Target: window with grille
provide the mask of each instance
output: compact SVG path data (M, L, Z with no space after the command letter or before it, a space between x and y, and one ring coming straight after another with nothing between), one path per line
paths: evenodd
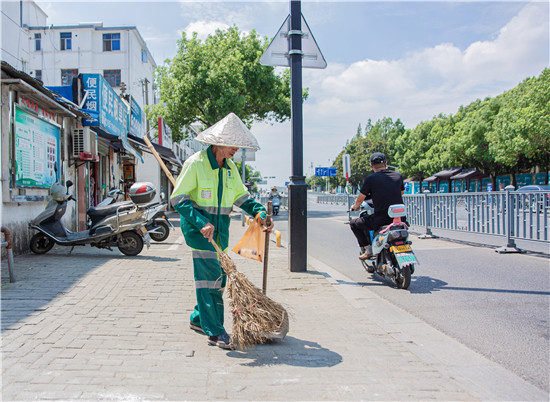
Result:
M61 32L60 35L60 50L68 50L72 49L72 33L70 32Z
M103 34L103 51L116 51L120 50L120 33L111 33L107 34Z
M62 69L61 72L61 85L71 85L72 83L73 78L78 76L78 69Z
M35 51L40 51L41 49L41 33L36 33L34 34L35 44Z
M109 84L112 87L119 87L121 84L121 70L104 70L103 74L104 78Z
M42 70L35 70L35 78L40 81L42 81Z

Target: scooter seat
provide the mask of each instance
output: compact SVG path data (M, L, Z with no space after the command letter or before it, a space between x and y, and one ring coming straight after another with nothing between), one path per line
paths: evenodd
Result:
M391 225L384 225L376 230L373 235L373 239L374 238L380 234L380 232L382 232L383 231ZM407 227L405 223L399 223L401 224L393 225L392 228L395 229L407 229Z
M116 214L118 209L118 213L132 209L136 205L131 201L125 201L103 206L93 207L88 209L87 213L90 218L92 222L92 226L107 216Z

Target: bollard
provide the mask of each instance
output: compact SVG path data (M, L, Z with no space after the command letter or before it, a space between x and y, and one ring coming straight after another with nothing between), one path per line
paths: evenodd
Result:
M281 232L276 230L274 232L276 239L276 247L281 247Z
M13 253L11 237L11 233L7 227L3 226L1 228L1 232L4 233L5 241L6 242L2 242L2 246L6 246L8 264L8 268L9 276L10 283L15 283L15 276L13 271L14 265L13 257Z

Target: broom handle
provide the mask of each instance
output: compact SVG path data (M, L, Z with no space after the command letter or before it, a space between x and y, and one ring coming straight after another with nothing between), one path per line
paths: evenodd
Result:
M221 255L223 252L217 244L213 239L214 238L209 238L210 243L213 245L217 253Z
M176 184L175 180L163 161L150 141L147 136L144 136L143 139L149 149L155 157L168 178L175 188Z
M263 282L262 291L264 295L266 295L267 283L268 260L269 246L270 232L266 230L265 235L264 257L263 276ZM265 221L267 226L269 227L271 221L272 205L272 201L268 201L267 210L267 216Z

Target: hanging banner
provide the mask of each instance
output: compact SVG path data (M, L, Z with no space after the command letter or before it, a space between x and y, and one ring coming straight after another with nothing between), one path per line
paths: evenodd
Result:
M123 102L100 74L82 74L82 81L83 87L87 94L86 101L84 105L84 109L95 114L98 118L93 120L85 119L84 126L97 126L103 129L110 134L120 137L123 141L127 141L128 113L128 106Z
M131 95L130 98L130 119L129 132L130 134L143 139L145 132L145 115L142 111L139 105Z
M15 104L14 116L15 136L15 174L16 178L15 182L16 186L48 188L57 180L55 169L56 163L59 170L60 164L60 126L59 126L33 115Z

